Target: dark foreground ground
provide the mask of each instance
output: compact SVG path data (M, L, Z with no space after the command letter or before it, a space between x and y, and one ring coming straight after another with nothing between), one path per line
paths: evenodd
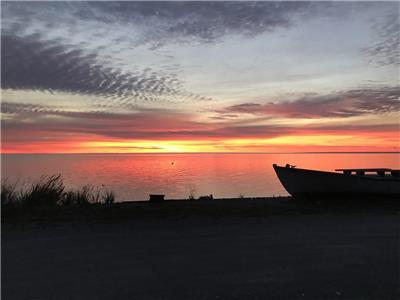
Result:
M2 299L193 299L400 299L400 247L398 205L360 207L356 205L344 210L339 207L303 206L282 202L277 206L255 202L254 205L242 204L244 214L240 215L241 201L235 204L215 203L177 203L161 207L150 208L141 203L142 217L124 218L122 222L111 219L88 218L85 222L81 217L62 222L23 223L17 224L10 219L2 226ZM190 214L184 206L202 206L196 213ZM213 206L219 213L213 213L207 207ZM223 206L229 206L225 212Z

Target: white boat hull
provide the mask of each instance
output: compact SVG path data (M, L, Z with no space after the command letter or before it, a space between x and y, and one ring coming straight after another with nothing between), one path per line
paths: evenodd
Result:
M295 197L313 197L322 196L326 197L347 196L362 196L366 197L373 196L387 196L396 197L400 196L400 179L389 176L382 177L376 176L367 176L351 175L339 173L311 170L279 166L273 165L275 171L280 181L289 194Z

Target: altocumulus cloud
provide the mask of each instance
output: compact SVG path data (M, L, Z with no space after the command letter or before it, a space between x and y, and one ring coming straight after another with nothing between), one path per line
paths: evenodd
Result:
M2 88L7 89L42 90L54 92L59 91L87 95L95 95L107 97L111 105L119 105L136 100L144 102L164 102L168 99L195 100L210 100L207 98L187 91L179 78L179 65L173 64L167 59L173 54L156 50L165 45L196 44L216 43L232 35L251 37L280 28L289 28L299 19L317 15L341 14L352 9L352 5L342 4L302 2L176 2L2 2ZM142 54L152 55L147 66ZM357 9L369 8L372 4L357 5ZM378 45L369 52L378 53L382 47ZM393 31L392 27L385 25L385 29Z
M400 2L395 2L397 3L393 3L395 9L391 14L387 16L386 21L382 23L373 23L372 28L374 30L375 36L374 43L363 49L363 53L364 51L370 57L370 61L378 64L379 65L400 65L400 21L399 17L400 11Z
M3 11L3 17L7 18L4 22L8 29L17 29L22 30L25 25L35 23L39 29L41 25L39 20L43 20L48 29L62 27L59 25L67 26L66 33L78 34L72 30L82 25L89 27L91 23L99 26L96 37L104 37L101 30L104 25L111 27L120 24L133 30L132 34L122 38L132 40L134 46L138 46L142 43L181 42L185 39L191 42L193 38L207 42L218 39L227 34L234 34L253 35L272 30L277 27L286 27L292 25L292 18L294 14L315 12L315 9L324 10L333 6L324 3L316 5L311 2L193 2L160 2L156 1L144 2L120 2L116 1L106 2L97 2L80 2L38 3L34 4L20 3L5 3ZM75 21L74 24L68 24L68 21ZM114 32L118 39L118 32Z
M260 115L266 115L291 118L316 118L335 117L340 118L358 116L368 114L376 114L390 112L398 112L400 108L400 104L399 100L400 94L400 87L384 87L377 89L357 89L325 95L313 95L299 98L293 101L269 102L265 104L253 103L244 103L227 107L225 110L219 111L222 115L234 113L240 113Z
M175 73L168 76L163 76L147 69L140 72L124 73L119 70L104 66L98 62L98 56L94 53L86 55L82 49L65 46L56 40L42 42L39 34L22 38L11 36L3 36L2 42L2 87L7 89L60 91L64 92L82 94L89 94L107 97L111 97L122 100L128 98L146 101L156 101L165 96L174 96L185 93Z
M186 91L178 78L179 71L176 65L158 64L153 68L141 66L142 61L134 56L136 48L146 46L149 52L167 43L207 43L216 41L228 34L254 35L280 27L291 26L291 14L305 10L310 4L298 3L229 3L209 2L205 3L189 2L56 2L31 3L27 2L7 2L2 4L2 89L54 91L60 91L69 93L107 97L112 104L119 105L131 100L161 102L166 99L207 100L207 98Z

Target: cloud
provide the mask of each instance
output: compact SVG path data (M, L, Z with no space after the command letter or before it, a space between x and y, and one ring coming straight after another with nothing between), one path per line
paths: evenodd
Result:
M378 23L379 22L374 22L371 27L375 33L374 42L370 45L361 50L369 56L371 62L381 66L390 65L396 66L400 65L400 23L399 18L400 4L399 2L395 2L391 4L395 6L393 12L386 17L384 22Z
M371 4L295 2L63 2L2 2L1 57L2 88L12 90L13 98L2 103L2 132L4 142L22 143L32 141L46 144L52 141L81 141L87 139L119 139L123 140L150 139L201 139L214 141L238 138L266 138L306 132L348 130L340 127L303 127L274 124L274 117L305 118L346 117L399 111L399 88L362 89L333 93L329 95L307 95L292 101L260 103L244 103L227 107L215 115L184 113L169 104L210 99L186 90L185 85L214 94L226 88L213 80L218 76L212 70L205 74L214 84L211 89L205 88L195 57L202 49L213 50L208 44L224 42L236 34L240 43L252 37L281 29L291 28L304 18L329 16L365 7ZM392 18L381 30L383 36L369 49L371 56L389 58L395 53L396 40L391 39L396 27ZM233 53L232 60L239 65L247 63L243 58L249 53ZM45 105L28 104L30 91L37 91L34 102L49 103ZM269 70L256 60L257 66L250 70L254 77L264 79L257 73L258 67ZM175 54L182 44L189 47L181 50L182 66ZM255 115L269 125L254 125ZM367 130L392 130L377 126L370 126ZM69 106L58 106L55 99L65 97L62 103ZM147 104L163 108L147 109L139 106ZM232 70L223 63L222 72ZM352 127L354 131L363 130L368 127ZM254 88L245 82L245 90ZM220 57L210 51L211 58ZM29 92L17 95L21 89ZM53 98L46 93L58 94ZM196 59L202 63L203 55ZM212 121L199 123L199 119ZM71 97L68 93L83 97Z
M43 143L72 141L77 142L94 140L101 141L109 139L134 141L139 140L200 140L215 141L229 139L273 138L288 135L325 133L326 134L334 134L346 132L351 134L376 132L397 133L399 124L383 124L369 125L351 124L323 125L325 124L303 126L274 124L273 120L268 124L261 125L241 124L234 121L230 122L197 122L193 120L193 115L165 109L143 109L139 108L135 111L123 113L114 113L98 111L92 111L82 112L65 110L57 107L5 102L1 106L3 115L2 122L2 136L4 144Z
M188 101L201 101L210 99L186 90L179 78L179 65L173 63L167 53L159 52L151 54L147 49L136 49L141 45L150 43L159 43L163 37L149 31L158 32L156 25L164 30L164 17L157 17L155 5L142 3L143 9L139 3L75 2L2 2L1 56L2 66L1 70L2 80L2 89L48 91L54 93L59 91L73 94L101 96L107 98L108 104L112 106L135 102L164 103ZM155 12L153 17L146 18L146 10ZM166 31L160 35L169 35Z
M168 96L189 95L183 88L176 75L172 73L167 76L160 75L149 69L140 72L124 73L120 70L107 67L101 64L98 57L95 53L85 54L83 50L61 44L56 40L43 42L38 35L21 38L6 35L2 37L2 66L1 70L2 78L2 88L18 90L37 90L54 92L59 91L75 94L102 96L108 98L112 98L116 101L127 99L146 101L162 101Z
M376 114L390 112L398 112L400 109L400 104L399 100L400 94L400 88L396 87L386 87L378 89L358 89L346 91L328 95L312 95L300 98L293 101L271 102L265 104L253 103L245 103L227 107L225 110L219 111L222 115L227 114L236 113L275 116L290 118L320 118L331 117L342 118L358 116L368 114Z
M35 105L31 104L3 102L1 112L9 117L2 119L3 140L7 143L15 140L36 141L48 141L50 136L55 136L61 140L67 137L80 136L95 136L103 138L108 138L128 140L142 139L147 140L158 139L162 140L175 139L213 139L262 136L269 137L280 135L294 129L275 126L257 126L239 125L235 123L211 123L197 122L193 120L193 115L172 110L162 109L145 109L139 108L135 111L123 113L115 113L99 111L89 111L83 112L66 110L52 106Z
M46 91L55 92L59 91L85 95L95 95L105 97L111 106L125 104L133 101L163 103L168 102L201 101L210 99L186 90L180 76L182 71L178 63L172 63L173 51L161 48L179 44L199 44L215 43L233 35L251 37L283 28L289 28L302 18L308 18L314 14L330 15L348 10L351 6L342 4L302 2L128 2L63 2L2 2L2 55L2 88ZM357 8L362 8L370 4L357 4Z
M131 111L124 113L116 113L100 111L76 111L66 110L52 106L35 105L31 104L3 102L1 108L3 113L10 117L2 119L2 125L3 137L5 141L13 139L13 136L7 133L11 130L20 132L29 139L34 135L39 139L46 138L49 132L56 135L60 134L70 136L85 134L107 137L130 139L135 139L140 138L144 139L159 138L184 135L191 132L195 135L198 130L206 130L208 126L191 121L191 115L170 110L160 109L147 109L137 108L136 111Z
M67 23L72 20L115 26L115 24L122 24L134 30L132 36L136 46L142 43L149 43L153 46L173 42L191 42L195 40L203 42L211 42L230 34L253 35L272 30L278 27L287 27L292 25L292 15L304 12L316 6L312 3L302 2L182 2L129 2L124 1L120 2L86 2L4 3L3 16L6 19L17 18L22 24L36 22L40 19L44 20L50 25L58 26L59 23ZM64 24L68 27L73 27L73 24ZM326 8L330 4L320 4ZM135 29L141 29L138 34Z

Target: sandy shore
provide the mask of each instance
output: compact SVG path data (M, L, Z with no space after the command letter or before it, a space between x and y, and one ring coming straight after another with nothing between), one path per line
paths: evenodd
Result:
M283 201L272 204L255 203L249 204L241 200L235 203L216 202L202 205L197 212L188 214L198 203L170 203L152 208L142 203L130 212L140 209L143 217L126 218L122 221L91 219L85 221L80 218L65 222L16 225L11 222L2 226L2 287L3 299L353 299L398 299L400 279L399 272L399 218L397 206L360 208L350 206L346 212L338 208L304 207ZM204 206L212 207L219 212L212 215ZM176 215L170 215L175 209Z

